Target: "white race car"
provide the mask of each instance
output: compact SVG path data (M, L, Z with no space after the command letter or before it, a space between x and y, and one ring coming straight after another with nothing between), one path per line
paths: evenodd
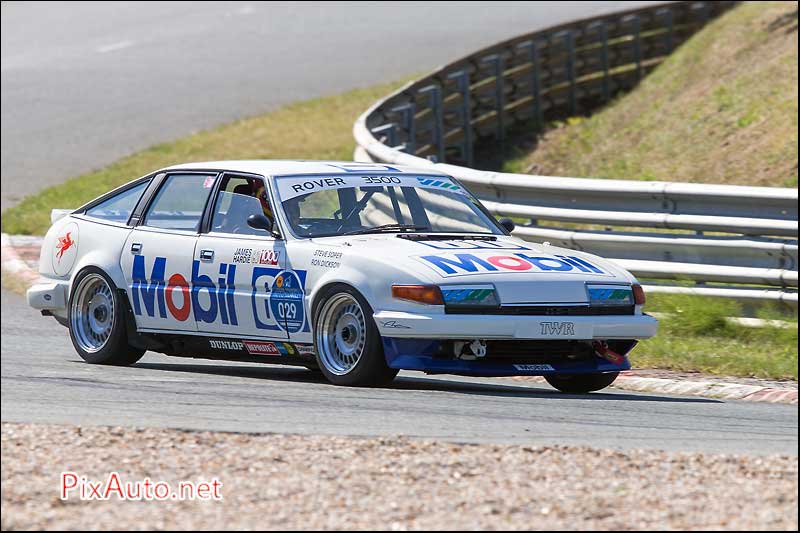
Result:
M472 194L452 177L431 171L375 164L284 161L229 161L181 165L163 169L122 186L55 221L44 239L40 263L41 281L28 290L28 303L68 327L75 350L89 363L127 365L138 361L146 350L177 356L300 365L320 370L331 383L374 387L391 381L400 369L479 376L542 375L558 390L585 393L606 387L630 365L626 355L640 339L655 335L657 320L643 313L644 293L632 274L599 257L510 237L513 221L496 221Z

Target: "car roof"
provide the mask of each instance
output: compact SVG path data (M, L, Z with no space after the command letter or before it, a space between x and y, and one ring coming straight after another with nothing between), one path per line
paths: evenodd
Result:
M249 173L267 176L290 175L319 174L351 174L355 172L397 172L422 174L445 175L444 173L431 169L423 169L399 165L375 163L358 163L351 161L317 161L295 160L236 160L228 161L200 162L177 165L162 169L162 171L183 170L213 170Z

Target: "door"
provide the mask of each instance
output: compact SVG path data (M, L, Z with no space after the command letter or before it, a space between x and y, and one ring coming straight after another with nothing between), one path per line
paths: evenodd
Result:
M183 172L167 175L143 216L142 222L131 231L126 240L120 262L126 279L129 299L139 329L196 332L198 322L215 321L218 314L213 293L199 272L199 262L193 261L199 228L206 202L214 183L216 174Z
M234 337L260 337L279 340L286 340L298 319L297 305L302 306L302 301L296 303L283 297L287 282L290 287L294 281L292 273L283 271L286 261L284 241L277 239L267 230L251 228L247 223L249 215L264 215L274 221L265 182L263 177L225 173L222 177L214 203L208 233L199 235L194 258L199 273L208 285L217 287L219 319L212 322L198 321L198 330L203 333L224 334Z

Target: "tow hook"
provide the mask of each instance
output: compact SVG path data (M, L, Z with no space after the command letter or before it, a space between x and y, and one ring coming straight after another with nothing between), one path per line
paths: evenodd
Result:
M605 341L593 341L592 345L594 349L597 356L607 360L615 364L623 364L625 359L624 356L610 349L608 345Z
M454 341L454 354L458 359L467 360L473 360L485 357L487 352L486 341L479 339L471 341Z

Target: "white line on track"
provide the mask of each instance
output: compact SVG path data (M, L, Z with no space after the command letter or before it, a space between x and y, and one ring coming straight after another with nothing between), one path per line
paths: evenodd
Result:
M96 50L97 53L106 53L116 51L130 47L134 45L134 41L127 40L98 47Z

